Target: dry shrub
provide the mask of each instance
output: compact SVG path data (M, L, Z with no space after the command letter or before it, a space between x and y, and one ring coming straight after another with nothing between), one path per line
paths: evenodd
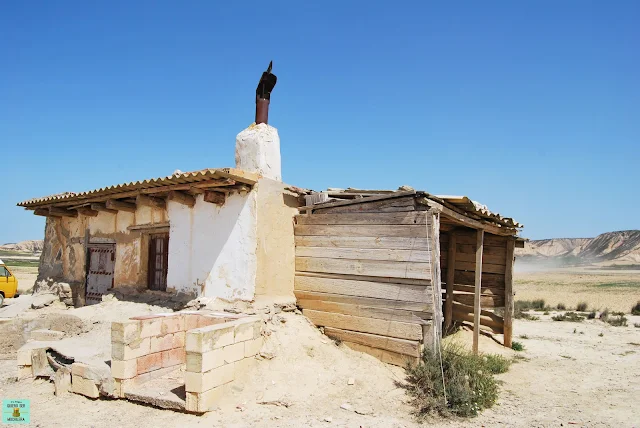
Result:
M507 371L510 363L507 359L496 355L476 356L459 345L450 343L443 346L442 351L442 372L439 357L425 350L419 364L407 367L407 374L406 383L398 383L399 386L405 389L410 397L410 404L414 407L416 416L421 420L433 415L470 417L475 416L484 409L492 406L497 399L498 391L496 381L493 374ZM444 388L443 385L443 371L444 373Z
M587 310L588 306L589 305L585 302L579 302L576 308L577 311L584 312Z
M613 326L627 326L627 318L623 315L618 315L614 316L608 316L604 321L609 324Z
M638 301L631 309L631 314L634 315L640 315L640 301Z
M556 307L559 310L566 310L566 305L563 303L558 303Z
M574 312L565 312L567 313L557 315L552 317L552 320L557 321L582 322L580 321L584 320L584 316L579 315Z

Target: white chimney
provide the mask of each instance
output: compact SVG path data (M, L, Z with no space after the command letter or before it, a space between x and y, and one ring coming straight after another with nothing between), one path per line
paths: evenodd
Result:
M236 138L236 144L235 155L236 167L243 170L260 174L264 177L279 181L281 181L281 165L280 142L277 129L265 123L254 124L239 133Z

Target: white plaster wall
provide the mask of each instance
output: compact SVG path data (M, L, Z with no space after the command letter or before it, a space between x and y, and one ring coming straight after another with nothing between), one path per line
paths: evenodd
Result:
M239 133L236 138L236 148L235 152L236 168L256 173L264 177L279 181L281 180L281 164L280 141L277 129L267 124L262 123L257 125L254 124Z
M256 191L244 195L238 194L230 195L223 206L205 202L202 195L197 195L195 207L191 208L169 200L167 208L170 224L168 282L168 287L179 291L229 300L239 299L250 300L254 298L257 263L257 246Z

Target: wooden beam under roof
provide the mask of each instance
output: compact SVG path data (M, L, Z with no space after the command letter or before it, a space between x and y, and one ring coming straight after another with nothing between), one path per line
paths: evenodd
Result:
M49 213L51 216L64 217L77 217L78 215L77 211L73 210L69 210L61 208L53 207L49 207Z
M204 201L209 203L213 203L217 205L223 205L225 202L226 198L226 194L224 193L213 191L206 191L204 194Z
M134 213L137 209L136 204L131 203L118 200L114 199L108 199L105 203L106 208L113 210L120 210Z
M43 216L49 216L49 210L45 208L38 208L33 211L34 215Z
M136 206L146 206L165 209L166 207L166 202L162 199L141 194L136 196Z
M85 216L96 217L99 213L99 211L91 209L90 207L78 207L76 210L81 214Z
M117 214L117 210L107 208L105 204L103 203L91 203L90 205L91 209L96 211L105 212L113 214Z
M195 198L192 196L182 192L176 191L169 191L167 198L168 201L173 201L191 207L195 206Z

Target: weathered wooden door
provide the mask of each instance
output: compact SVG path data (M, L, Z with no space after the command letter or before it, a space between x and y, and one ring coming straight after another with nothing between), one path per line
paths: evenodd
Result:
M167 285L168 255L169 234L152 234L149 239L149 257L148 280L149 289L153 290L166 291Z
M102 295L106 294L107 290L113 287L114 283L115 251L115 244L95 244L89 246L89 267L87 279L87 283L85 300L87 305L100 303L102 300Z

